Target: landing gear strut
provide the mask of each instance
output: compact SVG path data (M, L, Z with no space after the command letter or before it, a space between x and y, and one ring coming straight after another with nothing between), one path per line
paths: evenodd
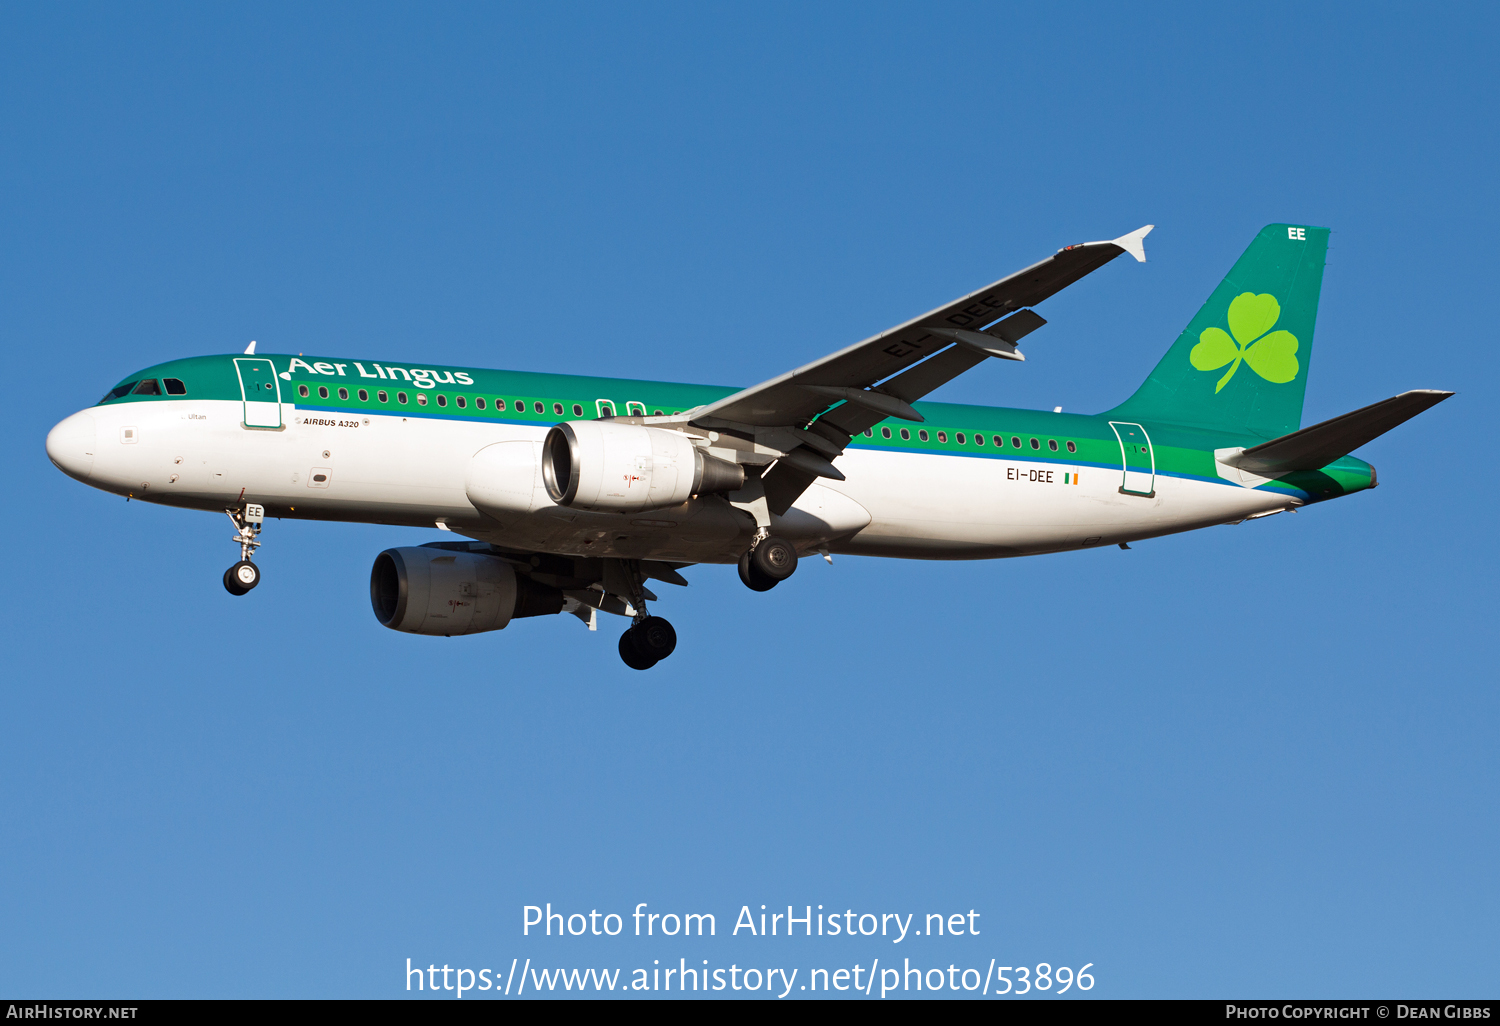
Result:
M238 596L244 595L257 586L261 578L260 570L252 561L253 552L261 544L258 538L264 521L264 507L258 504L247 503L242 510L224 510L235 526L237 534L230 540L241 546L241 560L226 570L223 579L224 588L231 594Z
M675 630L665 618L652 615L647 611L643 577L637 560L623 561L631 606L635 611L633 624L620 636L619 653L626 665L635 670L647 670L673 653L677 642Z
M792 576L797 567L798 556L794 547L783 539L768 534L759 536L753 546L739 559L739 574L744 584L753 590L761 592L768 591L782 581Z

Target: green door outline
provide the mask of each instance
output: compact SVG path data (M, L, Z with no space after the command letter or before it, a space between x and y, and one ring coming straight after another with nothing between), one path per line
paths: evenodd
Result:
M1148 434L1143 426L1136 423L1110 421L1110 425L1120 442L1123 474L1119 491L1123 494L1154 497L1154 474L1155 470L1154 451Z
M279 383L273 362L269 359L257 358L236 358L234 362L241 386L243 405L243 424L248 428L261 428L278 429L282 427Z

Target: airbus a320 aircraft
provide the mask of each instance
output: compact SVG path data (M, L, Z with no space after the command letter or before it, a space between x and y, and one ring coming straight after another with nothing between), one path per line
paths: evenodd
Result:
M1254 519L1376 487L1375 470L1348 453L1454 393L1413 390L1299 431L1328 236L1326 228L1273 223L1262 230L1143 384L1123 404L1094 416L916 401L985 360L1023 361L1018 342L1046 323L1033 307L1126 252L1142 263L1148 226L1114 240L1067 246L1040 262L878 335L747 389L284 355L222 355L175 360L130 374L93 407L64 419L47 435L47 453L60 470L93 487L149 502L228 513L242 557L223 576L228 592L244 596L261 580L254 555L266 517L438 527L465 539L389 549L376 556L369 586L375 616L386 628L448 637L503 629L512 619L571 612L595 630L600 611L630 619L618 649L627 666L645 670L674 652L677 634L665 619L648 613L648 580L686 585L679 571L697 563L735 564L748 588L765 592L792 576L801 557L839 553L921 559L984 559L1070 551Z

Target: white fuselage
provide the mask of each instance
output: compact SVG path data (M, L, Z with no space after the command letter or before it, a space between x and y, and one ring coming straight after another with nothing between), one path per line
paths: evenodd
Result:
M475 453L500 441L529 441L541 446L545 426L302 410L285 403L280 429L246 428L240 402L187 399L93 407L61 422L48 437L48 454L67 473L98 488L152 502L217 511L253 501L284 517L443 527L516 550L701 562L735 562L754 532L753 519L720 496L703 497L673 508L629 515L580 512L555 505L535 475L530 510L499 518L481 513L470 499L467 480ZM1238 520L1298 504L1284 493L1158 474L1151 497L1121 492L1122 469L1008 458L897 452L854 446L836 462L846 481L820 480L772 527L804 553L820 550L905 558L962 559L1019 556L1121 542Z

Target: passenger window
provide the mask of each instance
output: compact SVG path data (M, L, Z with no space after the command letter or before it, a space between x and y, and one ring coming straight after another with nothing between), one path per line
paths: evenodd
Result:
M427 396L423 393L417 393L416 398L418 405L427 405Z
M937 434L937 439L939 443L947 443L948 439L946 432L940 430Z
M534 409L537 414L544 414L546 409L544 403L540 401L536 401L534 404Z
M866 429L863 433L865 437L873 437L873 433L871 429Z
M341 387L338 390L338 398L341 400L347 400L349 396L348 389Z
M583 414L583 409L581 404L574 403L572 407L573 415L580 418Z
M462 396L458 396L455 400L457 407L462 408L466 408L466 399Z
M1004 443L1003 436L996 435L992 437L992 441L995 447L1003 447Z
M882 437L886 439L891 438L891 429L888 427L882 427L881 429Z
M925 442L929 440L929 434L927 430L923 429L924 430L919 430L918 434L919 440Z
M407 393L403 392L397 392L397 401L401 404L406 404L408 400Z
M305 398L309 396L309 387L304 384L298 385L298 392L299 396Z
M327 399L330 395L326 386L319 386L318 391L319 398Z
M499 412L503 412L507 409L506 401L502 398L497 398L495 401L495 409Z
M564 408L563 403L558 402L553 403L553 409L554 415L563 416Z
M359 400L362 402L368 401L369 396L367 390L361 388L357 393Z
M1017 448L1021 448L1022 444L1021 439L1017 436L1012 436L1011 441L1012 447Z
M1055 452L1058 451L1058 445L1057 440L1049 439L1048 443L1050 450Z
M960 432L961 433L955 433L955 439L957 443L961 445L966 443L966 439L965 434Z
M164 378L163 382L167 394L172 395L185 395L187 391L184 383L181 379L171 378Z
M442 394L436 394L436 400L438 407L447 407L447 397Z
M157 379L143 379L134 390L132 394L139 395L161 395Z
M973 436L975 445L983 446L985 441L984 436L977 433Z
M902 428L900 431L900 435L903 440L910 440L910 433L908 429Z
M663 416L663 411L659 409L654 411L653 415L658 417Z
M1030 439L1030 445L1033 450L1040 450L1040 445L1038 439L1034 437Z
M486 400L482 397L477 397L475 401L476 407L480 410L486 409Z
M1074 442L1070 440L1066 444L1067 451L1070 453L1076 453L1077 448Z

